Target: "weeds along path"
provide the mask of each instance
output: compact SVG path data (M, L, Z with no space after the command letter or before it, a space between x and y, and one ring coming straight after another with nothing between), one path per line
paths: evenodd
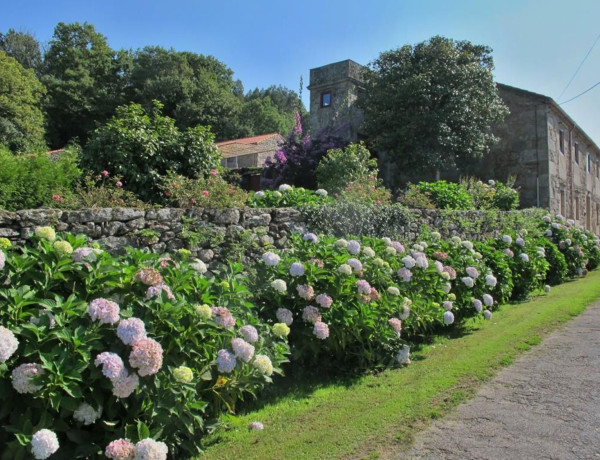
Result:
M596 302L577 318L549 336L538 346L519 357L514 364L504 369L478 392L475 398L460 406L448 416L435 422L427 429L416 436L413 448L408 451L390 452L384 457L398 459L584 459L598 458L600 454L600 348L600 302Z

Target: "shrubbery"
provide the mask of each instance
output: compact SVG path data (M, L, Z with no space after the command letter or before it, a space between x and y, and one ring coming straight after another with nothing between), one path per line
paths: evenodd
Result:
M281 184L277 190L268 190L255 192L247 201L248 206L256 208L261 207L289 207L310 206L311 208L315 205L321 205L335 201L330 197L328 197L328 192L322 189L314 191L306 189L302 187L296 187L285 184Z
M343 191L347 185L353 182L362 182L371 177L377 177L377 160L370 157L372 153L361 143L359 144L351 144L343 149L331 149L327 153L320 161L316 169L317 182L320 188L326 189L330 193L335 195Z
M52 205L54 196L59 196L72 190L81 173L78 167L77 149L69 148L55 159L46 153L31 155L16 155L0 145L0 209L6 209L12 211L23 209L28 209Z
M175 459L198 452L201 435L217 422L222 411L233 411L238 400L254 394L276 374L288 351L285 336L257 320L245 277L237 265L216 278L207 279L201 275L207 270L202 262L188 258L184 250L178 256L164 257L132 250L124 257L113 257L102 251L85 246L86 237L56 238L52 228L37 229L38 242L32 249L0 251L0 281L5 285L0 291L0 362L0 426L0 443L3 458L29 458L31 436L41 429L48 429L57 434L61 447L52 458L98 458L111 442L125 438L135 442L149 437L166 444Z

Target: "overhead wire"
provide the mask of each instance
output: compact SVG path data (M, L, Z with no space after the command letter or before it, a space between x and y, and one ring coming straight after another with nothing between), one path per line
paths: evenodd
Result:
M600 85L600 81L581 93L566 101L564 101L561 103L558 104L561 105L562 105L572 101L585 94L597 86Z
M560 100L561 98L572 82L587 59L593 49L597 43L600 39L600 35L599 33L594 42L581 62L571 78L561 93L556 100ZM570 101L565 101L568 102Z

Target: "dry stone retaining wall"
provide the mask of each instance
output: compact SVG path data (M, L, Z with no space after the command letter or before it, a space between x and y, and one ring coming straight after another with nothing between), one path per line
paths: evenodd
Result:
M266 247L284 248L291 232L300 233L310 231L301 212L293 208L225 209L216 210L197 208L186 209L166 208L144 210L129 208L101 208L64 211L53 209L24 210L15 212L0 211L0 237L6 237L16 244L24 245L37 226L52 226L59 232L67 232L86 235L111 252L120 252L127 246L146 248L160 253L185 248L204 261L213 264L232 255L232 247L240 254L262 253ZM403 239L414 240L425 225L430 229L438 229L445 235L456 235L475 240L498 233L500 218L511 213L497 213L486 215L484 211L458 211L450 214L446 211L424 210L410 210L401 222L394 222L393 233ZM475 228L463 228L459 222L480 222ZM155 233L157 237L148 234Z

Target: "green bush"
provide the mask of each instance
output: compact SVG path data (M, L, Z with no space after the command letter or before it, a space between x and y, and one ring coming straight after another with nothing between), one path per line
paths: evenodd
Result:
M254 208L267 207L291 207L308 206L312 209L316 205L322 205L327 203L331 203L333 199L329 197L327 191L320 189L316 191L308 190L302 187L296 187L285 184L281 184L277 190L270 190L258 191L247 200L247 205Z
M11 248L5 256L0 250L0 329L3 346L10 342L11 333L19 341L7 357L3 348L0 370L0 458L31 458L31 435L43 428L53 431L58 436L60 447L52 459L105 458L102 453L110 442L124 437L134 442L150 437L167 444L171 458L187 458L199 452L203 434L215 425L224 411L234 411L237 402L247 396L253 396L279 372L289 350L285 335L277 335L270 326L258 321L241 265L232 265L227 271L209 279L202 275L207 269L199 260L188 259L185 252L169 257L132 250L119 258L89 247L85 236L55 239L54 231L49 227L36 230L37 244L31 248Z
M324 189L333 195L341 193L351 182L362 182L368 179L369 176L376 177L378 169L376 159L371 158L371 154L362 142L359 144L351 144L342 149L331 149L327 153L320 161L316 169L317 181L319 187Z
M163 201L180 208L197 207L216 209L222 208L243 207L247 199L247 193L236 185L232 185L222 178L217 169L212 169L209 176L193 179L189 178L169 172L164 179L161 187L164 192L165 197Z
M438 209L449 209L466 210L473 209L473 203L471 197L464 187L459 184L453 183L449 183L443 180L433 182L420 182L416 185L408 187L415 187L425 194Z
M210 170L219 167L221 157L214 143L214 136L208 128L200 126L181 131L175 126L175 120L161 115L162 104L155 100L153 109L149 114L138 104L118 107L114 116L103 126L94 131L83 153L82 160L83 165L93 171L107 170L110 174L122 177L124 186L145 201L159 202L162 198L161 189L163 178L169 171L190 178L207 176Z
M12 211L23 209L28 209L52 205L56 198L68 192L82 173L78 168L78 154L76 148L69 148L55 158L45 153L41 153L33 155L16 155L0 145L0 208Z

